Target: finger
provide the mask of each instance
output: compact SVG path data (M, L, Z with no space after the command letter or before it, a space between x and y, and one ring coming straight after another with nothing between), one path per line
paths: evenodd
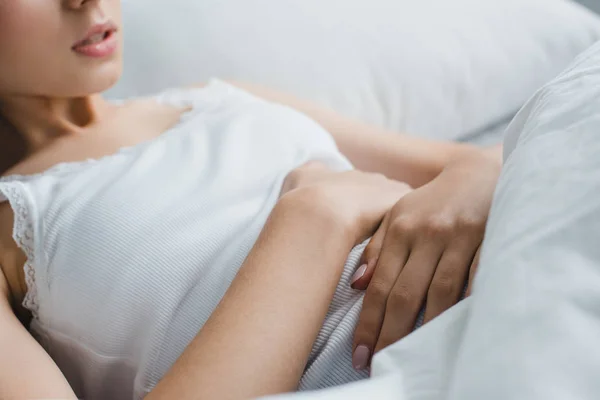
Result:
M469 280L467 289L466 293L466 297L472 296L471 295L474 281L479 264L480 259L481 245L480 246L477 251L472 262L469 273Z
M375 350L377 352L407 335L413 330L420 311L423 305L432 278L443 251L443 244L429 240L420 243L413 248L406 264L397 279L389 296L386 306L384 320Z
M351 288L358 290L365 290L368 286L371 280L380 255L381 251L388 227L388 222L390 219L389 212L384 219L384 220L362 253L360 265L351 280Z
M394 232L388 229L388 233L385 237L381 253L372 278L365 295L354 338L353 367L358 370L364 369L368 366L376 344L383 321L388 297L397 278L408 257L410 245L409 240L398 240Z
M472 245L455 243L445 250L436 269L435 273L427 294L427 303L425 312L424 323L429 322L457 303L460 299L467 281L470 267L474 256L477 250Z

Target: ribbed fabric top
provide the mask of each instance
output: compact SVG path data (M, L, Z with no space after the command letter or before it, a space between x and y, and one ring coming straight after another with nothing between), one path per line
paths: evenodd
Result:
M14 239L29 257L25 269L29 291L23 304L35 315L30 330L60 367L78 396L88 399L140 399L151 390L178 358L215 309L256 240L278 198L282 182L292 169L310 160L321 160L337 170L350 169L350 163L339 153L331 136L312 120L288 108L263 101L225 83L214 81L207 88L169 91L157 96L158 101L193 107L176 126L155 139L96 160L62 164L35 176L11 176L0 179L0 201L9 201L15 213ZM321 388L364 378L367 374L354 372L351 363L352 334L361 307L361 295L349 288L349 280L357 265L361 249L353 250L323 327L316 342L300 386L301 390Z

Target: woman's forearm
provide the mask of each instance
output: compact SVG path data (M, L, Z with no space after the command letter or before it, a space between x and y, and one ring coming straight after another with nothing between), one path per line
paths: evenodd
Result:
M284 197L273 211L258 240L220 304L200 332L173 367L147 398L152 399L196 398L201 399L239 399L294 390L298 383L340 277L346 257L354 244L348 228L334 220L330 213L321 212L311 203L288 200Z
M329 129L332 133L341 152L348 157L356 168L365 171L382 173L389 178L410 184L414 189L424 185L437 177L448 164L454 160L463 158L469 154L476 151L474 147L466 144L429 140L398 133L341 117L331 117L336 119Z
M251 84L235 82L235 85L267 100L289 106L309 116L331 133L335 140L339 149L353 163L355 167L363 171L383 173L389 178L408 183L415 188L423 185L435 178L449 163L456 159L477 151L474 146L458 143L428 140L394 132L342 116L332 110L278 91Z

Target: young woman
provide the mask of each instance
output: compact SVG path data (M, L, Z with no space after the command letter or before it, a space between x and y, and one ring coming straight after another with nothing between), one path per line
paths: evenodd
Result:
M0 0L0 235L0 398L244 398L299 389L314 389L365 378L372 354L411 332L426 301L425 322L457 303L473 271L500 165L499 149L482 151L465 145L430 142L391 133L340 117L334 113L266 89L215 81L204 87L173 89L150 98L110 104L98 95L115 83L121 72L120 0ZM365 252L360 245L373 234Z

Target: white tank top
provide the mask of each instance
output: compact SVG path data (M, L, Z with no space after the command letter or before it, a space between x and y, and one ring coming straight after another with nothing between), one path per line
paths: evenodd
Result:
M278 197L284 179L291 170L310 160L319 160L338 170L351 169L350 163L340 154L331 136L312 120L289 108L262 100L222 82L214 81L205 89L171 90L156 97L159 101L179 106L192 106L178 124L160 136L97 160L60 164L41 174L30 176L11 176L0 179L0 202L9 201L15 214L14 239L29 258L25 267L28 291L23 305L33 313L31 332L59 366L78 396L88 399L142 399L166 373L202 327L223 296L255 242ZM357 247L350 256L326 320L313 349L299 389L316 389L367 377L351 368L351 347L353 331L361 306L361 293L349 289L349 281L361 254Z

